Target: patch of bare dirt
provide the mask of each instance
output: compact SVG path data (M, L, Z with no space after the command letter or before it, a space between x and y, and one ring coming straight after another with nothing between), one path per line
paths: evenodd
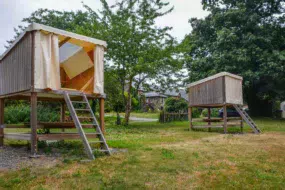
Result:
M49 156L41 154L38 158L30 158L30 153L27 149L26 147L17 147L3 146L5 147L0 147L0 171L4 171L12 169L18 169L26 167L48 167L46 168L52 167L61 162L58 155L51 155Z

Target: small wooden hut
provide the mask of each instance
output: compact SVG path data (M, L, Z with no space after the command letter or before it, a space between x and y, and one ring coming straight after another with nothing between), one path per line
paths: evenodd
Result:
M209 130L212 128L224 128L224 132L227 133L227 128L230 127L239 126L243 129L243 119L253 128L255 132L259 133L260 132L252 120L247 114L240 106L244 104L243 103L242 82L243 78L237 75L225 72L222 72L204 79L192 83L188 85L189 95L189 112L190 128L208 128ZM208 118L203 120L209 124L200 126L193 126L192 119L192 107L207 108L208 110ZM221 106L223 109L223 119L215 118L211 118L211 108L220 108ZM241 117L239 118L227 118L227 107L233 107L237 110ZM212 122L218 122L223 120L223 124L212 125ZM227 121L231 120L231 122Z
M37 140L83 139L85 148L91 150L85 137L98 137L98 132L104 131L104 51L107 45L105 41L92 38L70 32L39 24L33 23L19 36L11 46L0 58L0 146L3 145L3 138L9 139L26 140L31 141L31 151L34 155L37 151ZM4 125L4 101L13 99L16 100L30 100L31 115L30 123L22 126L16 125ZM85 134L79 121L80 119L76 113L76 109L73 105L76 99L80 103L87 104L85 111L91 111L90 106L87 99L99 99L100 105L100 129L96 128L97 121L91 123L96 129L96 133L92 134ZM37 120L37 101L57 101L61 102L61 122L55 123L42 123ZM74 128L77 128L79 133L75 134L66 133L50 134L37 134L37 128ZM4 133L4 128L9 128L24 127L31 127L31 133L25 134L21 133L15 134ZM65 109L66 104L72 116L74 123L64 123ZM92 111L90 119L96 119ZM101 137L101 142L106 142ZM88 155L92 158L92 154Z

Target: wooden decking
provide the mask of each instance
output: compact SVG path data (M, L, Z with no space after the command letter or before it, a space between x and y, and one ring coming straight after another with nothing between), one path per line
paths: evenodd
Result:
M64 102L64 96L63 98L64 91L68 91L68 92L72 97L74 99L78 98L78 99L82 98L79 96L82 95L83 92L78 90L72 89L65 89L63 88L59 90L50 90L36 89L33 91L37 92L37 100L40 101L59 101ZM30 100L31 92L30 90L25 90L27 91L23 91L9 94L5 95L1 95L0 98L3 98L13 100ZM86 94L87 98L90 99L104 98L107 96L104 94Z
M47 140L55 140L74 139L80 139L80 137L78 133L71 133L65 132L67 133L60 132L62 133L39 134L37 134L37 139L38 141ZM74 123L72 122L38 122L37 129L74 129L76 128ZM4 133L4 139L25 140L30 141L31 139L31 133ZM31 128L29 123L24 123L26 124L7 124L1 125L1 127L0 128L5 129L27 129ZM87 137L90 138L96 138L97 134L95 133L86 133ZM81 126L84 128L93 128L93 124L88 124Z
M74 123L72 122L38 122L37 129L71 129L76 128ZM23 124L5 124L0 126L0 128L16 129L19 128L30 128L30 123L27 123ZM82 127L84 128L91 128L94 126L90 125L92 124L88 125L87 124Z

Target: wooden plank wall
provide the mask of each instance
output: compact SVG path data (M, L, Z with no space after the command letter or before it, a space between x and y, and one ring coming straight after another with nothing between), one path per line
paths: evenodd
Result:
M205 105L222 104L224 103L223 90L223 77L220 77L213 80L207 81L201 84L191 87L190 86L189 93L189 102L190 106L197 105Z
M30 89L31 85L31 75L32 53L32 37L31 33L27 33L23 38L0 62L0 95L4 95Z
M243 104L243 100L242 85L242 80L237 79L229 76L225 76L225 80L226 98L226 103L231 104Z

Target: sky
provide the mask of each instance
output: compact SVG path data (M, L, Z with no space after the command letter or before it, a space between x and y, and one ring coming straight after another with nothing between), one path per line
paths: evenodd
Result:
M0 56L5 50L5 45L7 45L6 41L12 39L14 35L14 28L21 24L21 20L26 17L29 17L31 13L35 11L40 8L54 9L61 11L65 10L66 11L83 9L82 1L93 9L97 10L101 8L100 1L98 0L0 0ZM173 27L171 34L179 40L182 40L185 35L191 31L190 23L189 25L188 20L193 17L200 18L205 17L208 13L202 9L201 0L165 0L166 2L170 2L170 5L174 6L174 11L167 15L157 20L157 26L168 26ZM117 0L107 0L109 4L113 4Z

